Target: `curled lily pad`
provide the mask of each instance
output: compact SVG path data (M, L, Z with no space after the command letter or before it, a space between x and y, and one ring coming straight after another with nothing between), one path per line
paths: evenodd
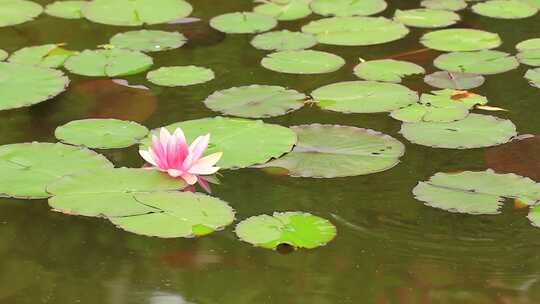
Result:
M0 0L0 27L10 26L19 24L27 22L32 20L38 16L43 12L43 8L38 4L32 1L22 0Z
M228 115L250 118L260 118L277 116L286 114L302 107L307 97L303 94L296 91L277 86L251 85L252 86L237 87L215 92L207 98L204 102L207 107L215 111Z
M311 10L309 6L309 0L290 0L285 3L269 2L259 5L254 8L254 12L271 16L279 20L284 21L300 19L308 16L311 14Z
M503 144L509 141L517 135L516 128L514 124L509 120L501 119L492 116L476 114L470 114L464 119L452 122L442 123L427 122L411 123L404 123L401 128L400 132L405 138L414 143L437 148L464 149L487 147Z
M472 6L472 11L478 14L483 16L495 18L510 19L518 19L530 17L534 15L538 12L538 9L527 3L523 1L517 0L490 0L490 1L479 3Z
M214 79L215 76L213 71L207 68L194 66L177 66L175 67L163 67L153 71L150 71L147 75L147 79L151 82L157 85L173 87L176 86L186 86L204 83Z
M454 24L460 20L459 15L453 12L444 10L425 9L419 8L421 9L401 10L397 9L394 16L394 20L398 21L408 26L414 27L427 28L431 28L446 27Z
M45 13L51 16L68 19L78 19L83 18L82 10L88 3L88 1L56 1L46 6Z
M1 49L0 50L0 61L2 61L6 59L9 55L7 52Z
M178 48L182 46L186 43L187 39L184 35L178 32L172 32L152 30L140 30L138 31L134 31L119 33L113 36L110 41L110 44L116 47L137 51L146 52L152 52L169 50Z
M351 16L367 16L376 14L385 10L387 6L386 0L365 0L361 1L347 0L311 0L311 9L316 13L325 16L338 16L342 17Z
M235 33L239 34L246 33L256 33L268 31L277 25L276 19L270 16L262 14L249 12L238 12L234 13L230 13L214 17L210 21L210 26L215 29L222 32L234 34Z
M45 45L26 47L19 50L13 53L8 60L9 62L54 68L61 67L67 59L76 53L76 52L64 49L61 44L47 44Z
M69 84L69 80L61 71L46 68L10 63L0 62L0 110L12 109L29 106L52 98L64 91Z
M310 94L313 98L322 109L347 113L371 113L391 111L414 103L419 100L417 93L402 85L390 83L385 83L369 81L349 81L347 82L341 82L324 86L315 90Z
M145 205L160 211L158 212L122 217L114 217L110 218L111 222L124 230L138 234L164 238L168 238L202 236L221 229L233 222L234 218L234 211L227 203L216 198L202 194L187 192L158 192L154 193L141 193L134 196L136 200Z
M51 196L46 191L47 184L63 176L77 173L92 169L107 168L111 168L112 164L103 156L85 148L76 147L62 144L40 143L27 143L23 144L15 144L0 146L0 169L2 173L0 176L0 192L1 196L31 199L44 198Z
M91 148L103 149L120 148L128 147L135 144L146 136L149 132L147 128L139 124L134 122L112 119L85 119L70 122L57 128L55 132L56 138L65 143L85 146Z
M535 87L540 88L540 68L535 68L537 69L529 69L526 73L524 77L528 80L531 85Z
M420 42L425 46L432 49L443 51L472 51L497 48L502 42L498 34L474 29L453 28L455 29L448 29L433 31L423 35Z
M455 72L441 71L437 71L424 77L424 81L428 84L434 87L439 88L462 90L474 88L481 86L485 82L485 78L481 75L467 73Z
M404 154L405 148L402 143L391 137L373 130L346 126L313 124L290 127L298 136L298 142L291 152L280 158L257 167L282 168L287 170L289 175L296 177L330 178L352 176L369 174L388 170L399 163L399 158Z
M529 135L527 136L519 137L506 144L486 149L485 156L486 165L491 168L500 173L513 173L528 177L540 183L540 135Z
M145 71L150 68L153 63L152 58L140 52L120 49L108 49L106 50L86 50L76 55L72 56L65 62L64 66L72 73L87 76L103 76L114 77L132 75Z
M515 57L505 52L490 50L482 50L484 51L468 52L457 52L439 55L434 61L434 66L440 69L453 72L457 72L479 74L496 74L505 72L516 68L520 65Z
M265 50L287 51L294 50L298 50L310 48L316 44L317 42L316 38L313 35L299 32L293 32L286 30L277 31L260 34L254 37L251 43L255 48Z
M423 0L421 3L422 6L431 9L436 9L454 11L458 11L463 9L467 7L467 3L463 0Z
M354 46L360 46L373 45L385 43L400 39L404 37L409 33L409 29L399 22L393 21L383 17L334 17L313 21L302 27L302 32L313 34L316 36L319 43L335 45Z
M241 240L262 248L275 249L280 245L288 245L297 248L304 248L311 249L322 246L333 240L337 233L335 226L327 220L307 213L299 212L288 212L280 213L276 212L272 216L264 215L254 216L243 221L238 224L235 231L237 235Z
M344 59L336 55L329 53L320 51L308 50L298 50L296 51L284 51L268 54L261 62L262 66L270 70L283 73L298 74L316 74L334 72L341 68L345 63Z
M381 60L375 60L362 62L354 68L354 74L359 77L367 80L400 83L403 77L416 74L424 74L425 72L424 68L416 64L409 62L390 59L385 59Z

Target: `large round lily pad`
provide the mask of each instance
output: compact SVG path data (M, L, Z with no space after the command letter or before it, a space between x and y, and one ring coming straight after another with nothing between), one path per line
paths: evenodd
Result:
M449 89L464 90L479 87L485 82L485 78L481 75L468 73L455 72L443 71L437 71L424 77L424 81L428 84L436 88Z
M304 248L311 249L322 246L333 240L337 233L335 226L327 220L307 213L299 212L287 212L281 213L275 212L273 216L265 215L254 216L243 221L238 224L235 231L237 235L241 240L262 248L275 249L280 245L289 245L298 248Z
M453 11L458 11L463 9L467 7L467 3L463 0L423 0L421 3L422 6L431 9L435 9Z
M177 66L173 67L164 67L151 71L147 75L147 79L151 82L157 85L173 87L176 86L186 86L204 83L214 79L215 75L213 71L207 68L194 66Z
M325 44L351 46L359 46L374 45L389 42L403 38L409 33L409 29L399 22L393 21L383 17L334 17L313 21L302 27L302 32L314 34L319 42Z
M373 81L381 81L398 83L401 82L402 78L406 76L418 74L424 74L425 72L424 68L416 64L409 62L390 59L383 59L381 60L375 60L362 62L354 68L354 74L360 78Z
M45 13L51 16L68 19L79 19L83 17L82 10L90 1L79 1L75 0L73 1L57 1L47 5L45 9Z
M537 69L529 69L526 73L524 77L528 80L531 85L535 87L540 88L540 68L535 68Z
M405 148L403 144L392 137L373 130L346 126L314 124L290 127L298 136L298 142L293 151L278 159L269 162L258 167L281 168L286 169L291 176L300 177L331 178L370 174L387 170L399 164L399 158L404 154Z
M13 53L8 60L9 62L53 68L61 67L67 59L77 53L63 48L62 45L56 44L47 44L45 45L26 47L19 50Z
M455 13L450 11L442 10L426 9L421 8L417 9L405 10L396 10L394 16L394 20L402 23L408 26L414 27L427 28L433 28L446 27L454 24L460 20L460 16Z
M272 2L267 2L263 4L259 5L254 8L254 12L266 15L272 16L278 20L285 21L300 19L308 16L311 14L311 10L309 6L309 0L290 0L284 3Z
M0 169L2 173L0 176L0 195L10 197L30 199L45 198L51 196L46 191L47 184L63 176L77 173L92 169L107 168L112 167L112 164L103 156L85 148L76 147L62 144L42 143L28 143L24 144L15 144L0 146Z
M17 64L0 62L0 110L11 109L29 106L52 98L64 91L69 84L69 80L61 71L33 66Z
M426 122L414 123L404 123L400 132L405 138L414 143L437 148L464 149L486 147L499 145L507 142L517 135L515 126L511 121L497 118L492 116L476 114L470 114L464 119L453 122L441 123Z
M110 40L110 44L116 47L137 51L146 52L152 52L169 50L178 48L186 43L187 39L184 35L178 32L172 32L152 30L140 30L138 31L132 31L115 34Z
M516 68L520 65L515 57L505 52L490 50L482 50L484 51L468 52L457 52L439 55L434 61L435 67L444 70L456 72L479 74L493 74L502 73Z
M490 0L482 3L478 3L472 6L472 11L478 14L483 16L495 18L510 19L518 19L530 17L534 15L538 12L538 9L527 3L523 1L517 0Z
M485 153L486 166L500 173L514 173L519 175L528 177L540 183L540 135L529 135L527 136L519 137L506 144L487 149Z
M64 65L70 72L81 75L88 76L103 76L114 77L132 75L142 72L150 68L153 63L152 58L140 52L120 49L109 49L105 50L86 50L76 55L72 56L66 61Z
M140 140L147 136L149 132L147 128L135 122L112 119L84 119L70 122L62 126L58 127L55 131L56 138L65 143L85 146L91 148L103 149L120 148L128 147L135 144Z
M315 36L305 33L297 32L293 32L286 30L277 31L260 34L254 37L251 43L256 49L266 50L285 51L306 49L314 46L317 42Z
M255 85L249 86L237 87L215 92L207 98L204 102L207 107L215 111L228 115L250 118L262 118L283 115L298 109L302 107L307 97L303 94L296 91L277 86Z
M414 103L419 100L417 93L400 84L385 83L370 81L349 81L331 84L317 89L310 94L313 98L322 109L347 113L371 113L391 111Z
M320 51L308 50L298 50L296 51L284 51L268 54L261 62L262 66L270 70L283 73L298 74L316 74L334 72L341 68L345 63L344 59L336 55L329 53Z
M234 34L251 33L257 33L267 31L273 28L277 25L277 20L270 16L262 14L249 12L237 12L235 13L230 13L214 17L210 21L210 26L215 29L222 32Z
M497 48L502 42L498 34L474 29L453 28L455 29L446 29L429 32L423 35L420 42L427 47L433 49L443 51L472 51Z
M342 0L311 0L311 9L316 13L325 16L338 16L342 17L351 16L367 16L376 14L385 10L387 6L386 0L364 0L360 1Z
M22 0L0 0L0 27L15 25L30 21L37 17L43 12L43 8L38 4L32 1Z

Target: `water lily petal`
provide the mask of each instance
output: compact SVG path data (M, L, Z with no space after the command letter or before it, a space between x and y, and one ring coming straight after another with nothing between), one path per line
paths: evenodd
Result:
M144 160L148 163L152 165L157 167L158 165L154 160L150 152L150 151L143 150L139 150L139 153Z
M208 175L216 173L220 168L218 167L214 167L214 165L218 162L221 157L223 153L222 152L218 152L199 159L189 170L190 173L200 175Z
M182 179L184 179L189 185L193 185L196 184L198 179L196 175L191 174L187 172L186 172L181 175Z
M184 169L189 169L192 165L198 161L203 154L207 147L209 142L210 136L209 134L206 135L197 137L190 146L189 149L189 153L185 160L183 164Z
M169 175L170 176L175 178L180 177L183 173L184 175L184 172L180 170L172 169L168 169L167 172Z

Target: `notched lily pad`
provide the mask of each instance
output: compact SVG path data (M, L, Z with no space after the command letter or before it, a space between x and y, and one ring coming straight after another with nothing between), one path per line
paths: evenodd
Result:
M164 67L151 71L147 75L147 79L151 82L157 85L170 87L181 86L186 86L204 83L214 79L215 75L213 71L207 68L194 66L177 66L173 67Z
M184 35L178 32L172 32L153 30L137 30L139 31L134 31L119 33L113 36L110 40L110 44L116 47L137 51L146 52L153 52L169 50L178 48L182 46L186 43L187 39Z
M118 49L108 49L104 50L86 50L76 55L72 56L65 62L64 66L72 73L87 76L92 76L96 77L101 76L115 77L131 75L145 71L151 67L153 63L152 58L145 54L137 51Z
M441 71L437 71L424 77L424 81L428 84L434 87L438 88L447 89L464 90L479 87L485 82L485 78L481 75L468 73L455 72Z
M442 10L426 9L421 8L417 9L405 10L396 10L394 16L394 20L402 23L408 26L414 27L427 28L433 28L446 27L454 24L460 21L460 16L455 13L450 11Z
M309 4L310 0L290 0L285 2L281 3L274 1L275 2L268 1L263 4L259 5L254 8L254 12L262 14L271 16L281 21L286 21L300 19L308 16L312 13Z
M471 7L472 11L478 14L483 16L495 18L510 19L518 19L530 17L534 15L538 12L538 9L527 3L523 1L517 0L492 0L476 4Z
M10 26L19 24L27 22L32 20L39 16L43 12L43 8L38 4L32 1L22 0L0 0L0 27Z
M411 75L420 74L424 74L425 72L424 68L416 64L409 62L390 59L383 59L381 60L374 60L361 62L354 69L354 74L360 78L375 81L381 81L397 83L401 82L402 78Z
M434 66L440 69L455 72L490 75L506 72L515 69L519 66L519 63L515 57L505 52L490 50L482 50L484 51L468 52L457 52L439 55L434 61Z
M82 10L90 1L57 1L47 5L45 9L45 13L51 16L68 19L78 19L83 18Z
M214 17L210 21L210 26L215 29L221 32L233 34L258 33L267 31L273 28L277 25L277 20L270 16L262 14L249 12L238 12L234 13L230 13Z
M280 31L276 31L260 34L254 37L251 43L255 48L263 50L267 50L284 51L308 49L318 43L314 35L298 32L293 32L286 30L282 30Z
M15 52L9 57L8 62L15 63L54 68L61 67L67 59L77 53L77 52L65 49L62 44L47 44L45 45L26 47Z
M443 51L472 51L497 48L502 42L498 34L480 30L472 29L454 28L452 29L446 29L429 32L423 35L420 42L425 46L432 49Z
M268 54L261 62L262 66L270 70L283 73L296 74L317 74L333 72L339 70L345 63L344 59L336 55L329 53L320 51L308 50L298 50L296 51L284 51Z
M325 16L337 16L341 17L354 16L367 16L376 14L385 10L387 6L386 0L364 0L360 1L348 0L311 0L311 9L317 14Z

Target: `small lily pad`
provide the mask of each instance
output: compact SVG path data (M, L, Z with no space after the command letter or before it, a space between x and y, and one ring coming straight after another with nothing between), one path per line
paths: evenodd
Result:
M32 1L22 0L0 0L0 27L10 26L19 24L27 22L32 20L39 16L43 12L43 8L38 4Z
M254 8L254 12L262 14L271 16L281 21L286 21L300 19L308 16L312 13L309 4L309 0L290 0L285 3L269 2L259 5Z
M424 0L421 2L421 6L431 9L436 9L454 11L458 11L466 8L467 7L467 3L463 0Z
M277 25L277 20L270 16L262 14L249 12L237 12L235 13L230 13L214 17L210 21L210 26L215 29L221 32L234 34L251 33L258 33L267 31L273 28Z
M492 0L480 3L479 3L472 6L472 11L478 14L483 16L495 18L510 19L518 19L530 17L534 15L538 12L538 9L527 3L523 1L517 0Z
M482 74L486 75L502 73L515 69L519 66L519 63L515 57L505 52L490 50L482 50L484 51L468 52L457 52L439 55L434 61L434 66L440 69L453 72L457 72L478 74Z
M270 70L283 73L298 74L317 74L333 72L339 70L345 63L344 59L336 55L329 53L320 51L308 50L298 50L296 51L284 51L268 54L261 62L262 66Z
M341 17L354 16L367 16L376 14L385 10L387 6L386 0L364 0L360 1L346 0L311 0L311 9L317 14L325 16L337 16Z
M528 80L531 85L535 87L540 88L540 68L535 68L537 69L529 69L526 73L524 77Z
M308 49L317 44L317 40L313 35L299 32L293 32L286 30L277 31L260 34L254 37L255 38L251 41L251 45L258 49L265 50L286 51Z
M283 115L298 109L302 107L307 97L303 94L296 91L277 86L253 85L248 86L237 87L215 92L207 98L204 102L207 107L215 111L228 115L250 118L263 118Z
M304 248L311 249L325 245L329 242L334 239L337 233L336 228L332 223L325 219L307 213L299 212L287 212L281 213L275 212L273 216L265 215L254 216L243 221L238 224L235 231L237 235L241 240L262 248L275 249L280 245L289 245L298 248Z
M85 146L91 148L104 149L121 148L128 147L135 144L140 140L147 136L149 131L146 127L134 122L112 119L85 119L70 122L57 128L55 132L56 138L65 143Z
M466 73L455 72L441 71L437 71L424 77L424 81L428 84L436 88L449 89L464 90L478 87L482 85L485 81L485 79L482 75Z
M0 61L2 61L6 59L9 55L7 52L1 49L0 50Z
M424 68L416 64L409 62L390 59L384 59L382 60L375 60L362 62L354 68L354 74L360 78L375 81L381 81L397 83L401 82L402 78L406 76L418 74L424 74L425 72Z
M46 6L45 13L51 16L68 19L78 19L83 18L82 10L90 1L56 1Z
M110 44L116 47L137 51L146 52L153 52L169 50L178 48L182 46L186 43L187 39L184 35L178 32L172 32L152 30L140 30L138 31L134 31L119 33L113 36L110 41Z
M40 66L44 67L55 68L61 67L68 58L77 53L63 48L61 44L47 44L45 45L26 47L19 50L13 53L8 60L9 62L16 63Z
M455 28L453 29L446 29L429 32L423 35L420 42L425 46L432 49L451 52L454 51L458 52L463 51L472 51L497 48L502 42L498 34L480 30L472 29Z
M204 83L214 79L215 76L213 71L207 68L194 66L176 66L174 67L163 67L153 71L150 71L147 75L147 79L151 82L157 85L172 87L177 86L186 86Z
M460 16L455 13L450 11L442 10L426 9L421 8L417 9L405 10L396 10L394 16L394 20L398 21L408 26L414 27L427 28L433 28L446 27L454 24L460 21Z
M76 55L72 56L65 62L64 66L72 73L87 76L103 76L114 77L132 75L145 71L151 67L153 63L152 58L145 54L137 51L124 50L120 49L108 49L106 50L86 50Z

